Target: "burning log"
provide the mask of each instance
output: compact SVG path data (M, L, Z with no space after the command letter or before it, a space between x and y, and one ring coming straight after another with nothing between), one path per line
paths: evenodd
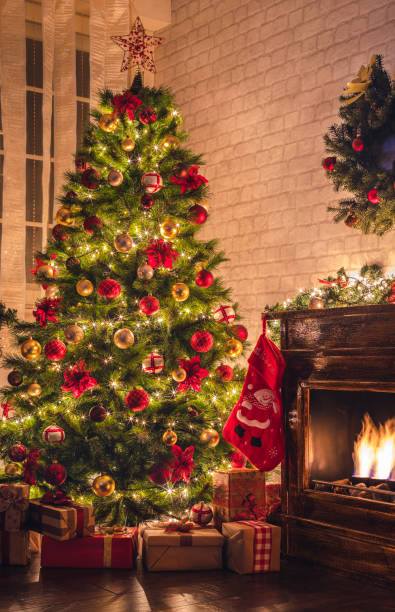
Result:
M349 495L350 493L349 489L347 487L335 486L333 488L333 492L338 494ZM347 478L343 478L345 479L341 479L333 481L333 485L348 485L348 486L352 485L352 482Z
M384 501L386 502L391 501L391 498L387 495L379 493L375 491L381 490L390 491L390 488L387 483L381 483L376 486L372 486L369 488L372 494L372 498L379 501Z
M362 482L357 484L351 489L350 490L350 495L354 497L371 498L371 495L367 486L364 482ZM356 488L360 489L360 491L356 491Z

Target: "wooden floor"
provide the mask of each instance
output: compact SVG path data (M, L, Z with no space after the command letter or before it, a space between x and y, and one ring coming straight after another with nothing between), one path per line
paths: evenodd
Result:
M250 576L241 576L225 571L165 573L147 573L140 568L136 571L114 570L40 569L37 556L28 568L0 567L0 612L146 612L150 611L203 612L223 611L236 612L256 611L269 612L296 612L303 611L326 612L394 612L393 592L388 588L383 588L338 574L326 569L294 561L283 561L281 573Z

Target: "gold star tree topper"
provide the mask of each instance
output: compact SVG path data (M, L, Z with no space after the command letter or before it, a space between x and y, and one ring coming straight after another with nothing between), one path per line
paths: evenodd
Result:
M163 39L160 37L154 37L146 34L140 18L137 17L129 34L120 36L111 36L112 40L123 49L124 53L120 72L126 71L131 66L136 66L138 71L144 69L151 72L155 72L156 70L153 58L153 48L160 45Z

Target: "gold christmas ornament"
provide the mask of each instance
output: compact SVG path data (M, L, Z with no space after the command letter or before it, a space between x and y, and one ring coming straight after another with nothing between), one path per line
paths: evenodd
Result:
M204 269L206 269L209 262L207 261L209 260L204 260L206 261L201 261L196 263L195 265L195 269L198 273L199 272Z
M211 429L206 429L202 430L200 437L200 441L210 447L216 447L220 441L220 437L219 433L215 430L210 428Z
M122 140L121 146L124 151L132 151L135 147L135 141L134 141L129 137L127 137Z
M323 309L324 307L324 302L322 298L317 296L312 296L309 301L308 305L308 309Z
M162 437L162 441L167 445L170 446L174 445L177 441L177 434L173 431L171 429L167 429L169 430L166 430Z
M177 369L172 371L171 374L172 378L177 382L182 382L186 379L187 373L182 367L178 367Z
M64 337L65 341L71 344L76 344L83 340L84 336L84 332L83 329L76 324L73 324L65 328L64 333Z
M153 277L154 273L154 269L149 265L148 264L144 264L138 267L137 274L138 278L142 279L143 280L149 280Z
M231 338L233 339L228 340L226 344L226 348L225 352L228 357L236 358L240 356L242 354L243 350L243 345L241 341L235 338Z
M204 207L208 213L210 206L210 204L208 200L204 200L200 202L199 205Z
M111 495L115 490L115 482L113 478L109 476L104 474L105 475L98 476L94 479L92 485L92 489L95 494L100 497L106 497Z
M179 231L179 227L178 223L169 217L160 225L160 232L163 238L168 239L173 239L177 236Z
M61 224L62 225L69 226L73 224L74 220L73 216L71 214L70 210L64 207L62 207L57 211L56 218L57 223Z
M59 291L59 289L57 285L53 284L48 284L45 290L45 297L48 298L52 298L56 297Z
M36 360L40 356L42 349L40 343L35 340L31 338L22 343L20 349L22 355L25 359L30 360Z
M169 150L175 150L179 149L180 145L180 141L177 136L173 135L168 135L163 139L161 144L162 150L166 151Z
M102 130L108 132L114 132L117 126L117 122L113 115L108 113L106 113L101 116L99 120L99 125Z
M114 246L117 251L121 253L128 253L133 247L133 240L131 236L126 232L125 232L115 237L114 242Z
M55 275L55 271L54 267L48 264L44 264L44 265L39 266L37 270L37 274L45 275L47 278L51 278Z
M120 349L126 349L134 344L134 334L130 329L126 328L121 328L115 332L113 339L115 345Z
M76 283L76 290L78 294L85 297L91 295L94 289L92 282L87 279L82 279Z
M42 392L42 387L36 382L32 383L28 386L27 392L29 396L34 397L40 396Z
M119 169L111 168L109 172L107 179L109 184L112 186L116 187L122 184L124 178L122 173Z
M173 285L171 289L171 293L174 299L177 301L181 302L186 300L189 296L190 292L189 288L186 284L182 282L178 282Z
M12 462L11 462L6 465L4 470L6 475L10 475L12 476L17 475L22 473L22 468L19 464Z

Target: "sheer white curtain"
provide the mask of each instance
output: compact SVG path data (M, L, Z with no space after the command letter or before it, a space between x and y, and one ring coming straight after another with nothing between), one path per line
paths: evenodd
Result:
M49 221L49 191L51 167L51 133L52 111L53 85L53 77L55 46L55 6L53 0L42 0L42 27L43 49L43 137L43 168L42 177L43 211L43 228L47 228ZM46 241L46 232L43 232L43 247Z

